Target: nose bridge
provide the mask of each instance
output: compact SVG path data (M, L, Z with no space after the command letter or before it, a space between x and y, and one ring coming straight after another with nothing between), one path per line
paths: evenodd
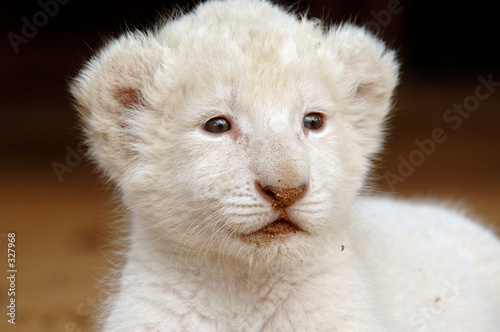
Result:
M306 154L297 137L291 134L281 131L274 131L259 135L260 137L252 142L251 149L252 153L251 157L253 169L261 185L279 188L296 188L305 185L308 181L309 167Z

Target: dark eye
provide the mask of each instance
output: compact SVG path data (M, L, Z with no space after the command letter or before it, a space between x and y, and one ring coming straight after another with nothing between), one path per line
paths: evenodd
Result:
M205 124L204 129L206 130L213 133L222 133L230 130L231 128L229 121L224 118L220 117L215 118L211 119Z
M310 113L304 117L303 124L304 122L304 127L308 129L315 130L320 129L322 126L323 121L322 116L318 113Z

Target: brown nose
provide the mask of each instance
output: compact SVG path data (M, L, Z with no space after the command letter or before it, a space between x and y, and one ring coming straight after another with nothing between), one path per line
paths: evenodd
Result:
M307 185L295 188L279 188L270 186L264 187L257 183L259 190L263 196L272 201L274 208L285 209L292 205L305 194L306 189Z

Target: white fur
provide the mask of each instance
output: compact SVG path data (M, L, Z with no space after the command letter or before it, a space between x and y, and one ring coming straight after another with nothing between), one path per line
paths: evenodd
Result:
M84 69L72 87L85 128L92 156L116 185L130 214L130 247L120 281L119 291L103 324L105 331L496 331L500 329L500 244L492 234L462 215L432 204L359 196L370 167L370 160L381 146L384 118L390 109L392 92L397 82L398 68L394 53L360 27L343 25L326 30L319 23L295 16L267 2L255 0L227 0L202 3L194 12L177 18L149 33L133 32L109 43ZM278 218L278 213L256 188L256 184L290 189L308 184L306 194L286 210L290 220L304 230L262 245L242 240L241 236L258 230ZM209 133L202 128L209 118L224 116L232 123L231 131L221 134ZM311 111L324 114L325 122L321 131L303 129L302 118Z

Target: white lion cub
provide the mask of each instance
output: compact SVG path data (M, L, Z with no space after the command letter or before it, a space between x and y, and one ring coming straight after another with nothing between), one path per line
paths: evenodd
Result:
M111 42L89 62L71 87L86 130L91 155L118 188L130 216L130 248L119 284L119 292L110 303L102 328L109 331L500 331L500 242L488 231L459 214L431 204L363 197L359 194L370 167L370 161L381 145L384 119L391 106L391 97L399 75L395 54L363 29L348 24L326 29L320 23L293 15L264 0L228 0L204 2L193 12L170 21L153 32L133 32Z

